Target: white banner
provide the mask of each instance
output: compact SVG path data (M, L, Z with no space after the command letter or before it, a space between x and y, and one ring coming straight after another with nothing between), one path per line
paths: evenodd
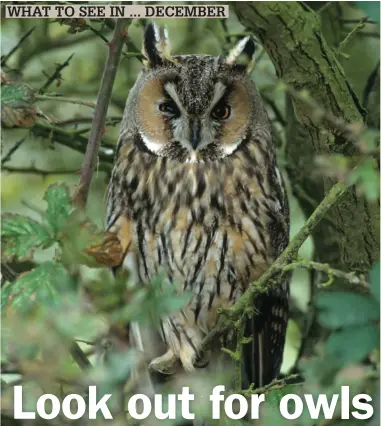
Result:
M220 18L228 18L229 12L229 6L225 5L94 5L65 5L61 4L45 5L13 4L11 5L5 5L5 17L8 18Z

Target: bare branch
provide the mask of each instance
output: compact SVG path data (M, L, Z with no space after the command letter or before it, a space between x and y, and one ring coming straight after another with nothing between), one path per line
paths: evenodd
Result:
M342 278L352 285L358 286L365 290L369 290L369 285L367 281L362 277L353 272L346 272L332 268L331 268L329 264L325 264L304 259L301 259L282 267L282 271L289 271L294 270L299 268L310 269L326 273L329 278L334 277Z
M39 89L39 94L43 94L54 81L60 79L61 77L61 71L70 64L70 61L74 55L74 53L69 56L67 60L61 64L58 64L54 73L50 76L48 78L44 85Z
M366 17L361 19L349 33L346 37L340 44L337 50L337 53L342 53L345 48L356 33L364 28L365 28L366 22L366 21L370 18Z
M6 166L2 166L2 171L4 172L26 174L35 174L40 175L44 177L48 175L55 174L74 174L79 172L79 170L45 170L39 169L35 167L18 167Z
M87 106L95 109L96 105L92 102L90 101L86 101L79 99L77 99L69 98L57 95L35 95L36 99L41 101L50 100L61 102L63 102Z
M38 137L42 137L73 149L82 153L86 153L87 138L75 132L68 132L58 127L45 124L39 121L37 121L31 130L32 134ZM99 160L105 163L112 164L114 155L115 146L103 142L98 153Z
M291 384L296 385L300 385L304 383L303 378L298 374L292 374L280 379L276 379L264 386L259 388L256 388L253 386L246 390L243 390L239 393L246 397L250 397L250 395L255 394L265 394L271 391L275 390L279 390Z
M1 57L1 65L2 67L6 65L6 63L11 56L17 51L22 44L33 32L36 28L34 25L25 35L21 37L21 38L17 44L13 47L9 53Z
M125 28L129 20L125 19L118 19L116 23L112 39L109 45L109 52L103 75L96 106L94 117L83 164L79 186L74 196L74 203L83 208L86 206L89 191L94 168L97 160L100 143L100 138L104 131L105 118L110 101L114 82L126 35Z
M127 55L130 54L141 62L142 62L143 56L141 53L135 53L140 51L139 50L129 37L126 37L124 41L126 45L128 50ZM106 19L103 21L108 28L113 29L115 28L115 24L113 20L111 19Z
M1 165L3 166L6 162L10 161L10 160L12 156L16 151L24 142L26 139L26 137L24 137L15 144L4 157L1 161ZM1 168L4 170L4 167Z

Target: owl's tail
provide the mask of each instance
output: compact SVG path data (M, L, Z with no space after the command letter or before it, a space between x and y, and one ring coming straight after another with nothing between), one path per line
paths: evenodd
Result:
M279 376L283 355L288 318L289 302L288 292L289 280L287 277L282 283L284 289L278 288L268 294L262 296L256 308L260 313L247 320L245 334L246 337L252 337L251 342L243 346L243 377L246 379L242 386L247 387L254 383L255 388L263 387Z

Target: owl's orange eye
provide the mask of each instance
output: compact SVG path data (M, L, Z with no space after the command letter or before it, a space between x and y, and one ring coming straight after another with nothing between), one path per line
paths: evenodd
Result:
M225 120L230 117L231 113L231 107L227 104L223 103L219 103L212 111L211 116L212 114L212 117L218 120Z
M166 114L173 116L179 116L180 114L180 112L175 102L170 100L162 102L158 105L158 107L159 111Z

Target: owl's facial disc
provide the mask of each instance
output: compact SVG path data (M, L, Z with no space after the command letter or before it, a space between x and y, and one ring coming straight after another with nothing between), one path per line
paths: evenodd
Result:
M149 151L158 156L166 156L184 162L197 162L225 157L234 153L244 138L249 114L248 93L243 83L237 82L230 84L218 81L212 85L211 93L197 94L198 105L189 95L186 88L177 81L172 79L166 81L159 77L154 77L148 80L140 94L138 104L140 121L139 132L142 140Z

